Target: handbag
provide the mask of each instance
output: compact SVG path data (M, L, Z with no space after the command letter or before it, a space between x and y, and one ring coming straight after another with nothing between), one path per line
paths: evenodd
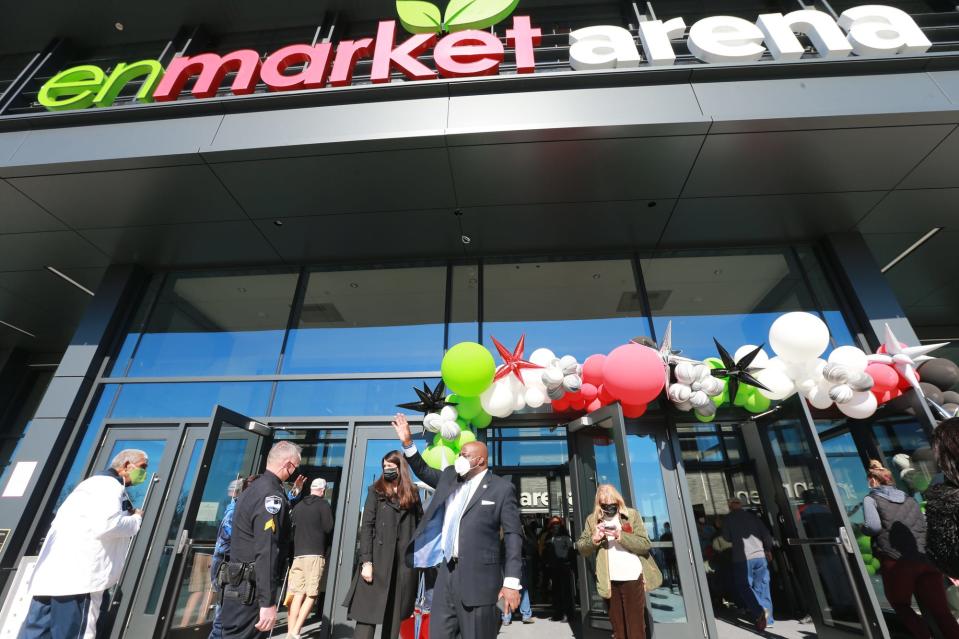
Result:
M413 615L401 622L400 629L400 639L428 639L429 635L429 629L430 607L427 597L427 592L425 582L425 572L421 570L420 574L416 598Z
M663 577L661 572L651 554L647 556L639 555L642 566L642 571L645 591L650 592L660 587L663 582Z

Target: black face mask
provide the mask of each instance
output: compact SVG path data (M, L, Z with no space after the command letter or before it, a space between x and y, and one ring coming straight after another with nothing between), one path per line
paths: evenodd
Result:
M396 469L387 469L383 471L383 477L386 481L391 482L396 481L399 476L399 471Z
M605 515L611 517L617 514L618 510L618 505L614 504L604 504L600 506L602 510Z

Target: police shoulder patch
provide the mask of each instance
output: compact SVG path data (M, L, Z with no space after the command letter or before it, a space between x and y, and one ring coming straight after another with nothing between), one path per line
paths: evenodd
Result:
M282 506L281 500L278 496L272 495L265 498L264 506L266 511L272 515L277 514L280 510Z

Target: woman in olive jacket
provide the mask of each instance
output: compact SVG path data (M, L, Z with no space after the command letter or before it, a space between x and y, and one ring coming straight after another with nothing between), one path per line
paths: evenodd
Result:
M413 613L418 584L418 571L406 565L405 551L421 519L423 511L416 486L412 482L409 466L400 451L391 451L382 458L383 475L370 487L365 504L360 532L359 567L343 605L349 608L349 617L357 622L353 637L357 639L372 639L378 624L383 624L382 639L397 639L401 622Z
M594 512L588 516L581 536L576 545L578 551L585 556L596 554L597 593L606 600L615 639L645 639L647 635L646 618L646 592L656 589L662 584L662 575L650 555L651 543L641 517L636 510L627 508L621 495L612 485L604 484L597 488Z

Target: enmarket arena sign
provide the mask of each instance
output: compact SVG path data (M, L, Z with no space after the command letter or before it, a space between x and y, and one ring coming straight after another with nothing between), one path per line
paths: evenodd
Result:
M177 100L192 79L189 93L196 99L214 98L228 73L234 74L230 89L234 95L252 94L261 82L271 91L309 90L350 85L358 60L372 60L370 79L373 83L388 83L396 71L411 80L497 75L507 51L500 39L485 29L510 16L518 0L452 0L443 18L435 5L421 0L397 0L401 26L413 35L398 39L396 20L381 21L375 37L329 43L288 45L262 59L256 50L242 49L222 55L211 53L174 57L165 69L157 59L118 64L109 73L94 65L75 66L55 74L39 91L38 101L51 112L111 106L126 85L135 80L143 81L135 98L140 102L168 102ZM574 71L667 66L677 61L672 41L684 38L691 54L707 64L755 63L768 51L775 62L801 59L806 51L798 36L806 36L811 43L819 60L834 60L850 57L883 57L926 52L932 45L912 18L897 8L881 5L864 5L845 10L836 21L824 12L808 10L760 15L755 23L737 17L715 16L700 19L688 28L683 18L640 22L638 30L639 45L631 31L617 26L592 26L569 32L569 64ZM543 35L527 16L514 16L506 35L506 46L514 52L517 73L535 73L535 51ZM433 69L418 59L431 51Z

